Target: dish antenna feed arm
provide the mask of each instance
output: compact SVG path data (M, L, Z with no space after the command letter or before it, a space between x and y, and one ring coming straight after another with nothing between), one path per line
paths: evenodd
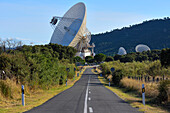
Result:
M50 24L52 25L56 25L59 20L68 21L72 21L77 20L81 22L83 20L79 19L73 18L62 17L54 16L51 20Z

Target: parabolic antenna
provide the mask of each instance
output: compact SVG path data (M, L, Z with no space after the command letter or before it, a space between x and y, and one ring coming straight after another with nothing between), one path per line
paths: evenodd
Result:
M120 47L118 53L118 55L123 55L127 54L126 50L122 47Z
M84 46L87 44L83 45L84 43L89 43L91 39L91 34L86 27L86 9L85 4L80 2L81 3L78 3L73 6L65 13L63 17L56 17L58 16L53 17L53 18L50 23L53 25L54 25L58 22L58 24L56 26L52 36L51 39L50 43L55 43L60 44L64 46L71 46L76 48L77 50L82 49L83 46ZM57 21L59 20L59 22ZM82 47L80 47L81 45Z
M141 52L150 50L150 48L148 46L143 44L140 44L135 47L136 52Z
M51 21L50 24L55 28L53 33L51 39L50 43L59 44L65 46L71 46L77 49L79 55L80 57L82 52L83 54L83 58L86 56L93 55L89 49L88 51L88 48L92 48L92 52L93 51L95 46L94 43L91 47L90 44L89 43L91 39L91 34L87 28L86 27L86 8L84 3L80 2L81 3L78 3L73 6L65 13L63 17L60 17L54 16ZM87 52L87 55L86 54Z

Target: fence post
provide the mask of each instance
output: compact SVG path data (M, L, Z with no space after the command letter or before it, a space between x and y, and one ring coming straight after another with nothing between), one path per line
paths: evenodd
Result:
M67 78L66 80L66 87L67 85Z
M150 77L148 75L148 82L150 82Z
M156 81L159 82L159 78L157 78Z
M142 100L144 106L145 104L145 88L143 83L142 85Z
M25 99L24 96L25 98L24 93L24 86L23 84L21 89L22 93L22 105L25 106Z
M153 82L155 82L155 77L153 77Z

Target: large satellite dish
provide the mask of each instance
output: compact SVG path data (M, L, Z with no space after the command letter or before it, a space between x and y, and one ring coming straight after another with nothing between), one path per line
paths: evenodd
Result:
M120 47L118 53L118 55L126 55L127 54L126 50L122 47Z
M147 45L141 44L137 45L135 48L136 52L137 52L150 51L150 49Z
M81 3L78 3L73 6L65 13L63 17L54 16L50 22L54 29L54 31L52 35L50 43L55 43L60 44L64 46L71 46L77 49L77 51L81 53L85 49L87 49L86 52L90 47L93 48L94 48L95 45L90 46L89 41L90 43L91 38L91 34L87 28L86 27L86 8L84 3L80 2Z

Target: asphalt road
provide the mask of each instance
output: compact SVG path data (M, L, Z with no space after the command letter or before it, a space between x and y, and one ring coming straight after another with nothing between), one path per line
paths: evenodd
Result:
M92 73L90 68L86 69L80 80L76 82L76 84L72 87L68 89L57 95L48 101L41 105L26 112L27 113L141 113L135 108L133 108L127 103L121 99L115 94L103 86L98 79L97 75L96 75Z

